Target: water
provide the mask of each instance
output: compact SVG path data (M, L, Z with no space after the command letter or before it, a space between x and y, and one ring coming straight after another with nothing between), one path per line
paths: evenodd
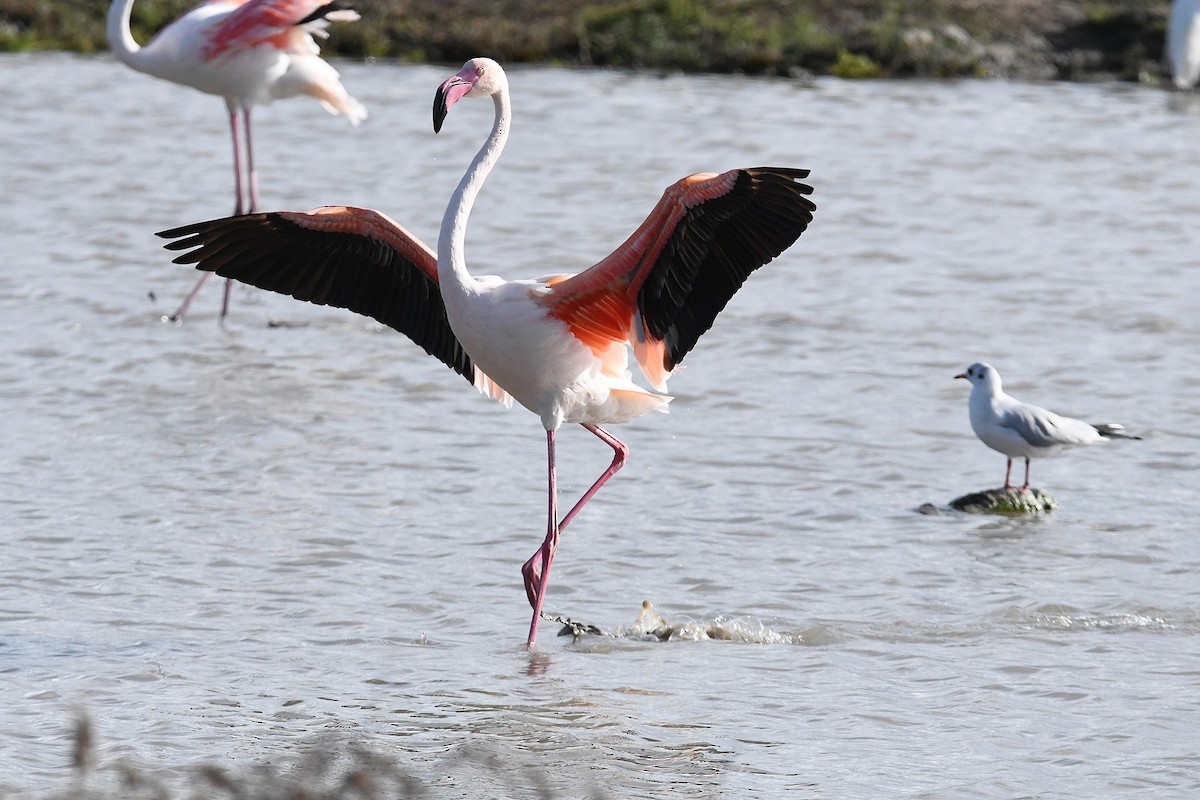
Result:
M525 797L537 785L561 797L1193 797L1200 787L1200 582L1196 531L1200 369L1196 112L1154 88L1107 85L796 82L512 69L516 116L510 147L475 208L467 254L475 270L521 277L583 268L607 254L638 224L667 184L692 171L770 164L811 167L818 215L798 245L746 284L672 381L673 410L620 427L633 459L571 528L557 558L547 607L615 633L572 641L547 624L533 654L522 646L528 615L517 569L542 539L544 439L534 416L504 411L397 334L362 318L239 286L228 323L217 324L218 290L207 289L182 327L162 323L195 278L160 249L153 231L229 213L233 189L220 101L136 74L106 59L45 55L2 58L0 269L0 788L39 793L70 786L70 730L79 709L92 717L102 780L124 761L170 786L188 783L200 763L298 770L312 753L358 745L397 764L436 797ZM257 113L264 204L293 210L340 202L380 208L432 243L447 196L490 122L490 104L462 102L435 138L428 117L433 90L452 68L343 64L344 79L372 116L359 130L296 100ZM1119 421L1146 437L1034 463L1033 479L1062 504L1050 517L1025 521L914 511L1000 482L1004 461L970 434L961 369L978 358L995 364L1013 394L1092 421ZM608 450L582 430L561 434L563 496L577 495L608 462ZM667 643L630 636L644 598L672 623L697 623ZM694 628L711 628L734 641L689 639Z

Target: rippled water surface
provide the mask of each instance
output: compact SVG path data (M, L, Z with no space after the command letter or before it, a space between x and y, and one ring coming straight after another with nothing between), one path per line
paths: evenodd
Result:
M633 458L565 535L547 605L612 635L558 638L547 624L534 653L523 647L528 614L518 570L544 533L544 437L534 416L494 405L398 334L363 318L239 286L223 326L214 285L181 327L162 322L195 278L170 262L153 231L230 212L232 183L222 103L98 58L11 55L0 59L0 250L0 788L44 792L70 785L70 726L79 708L91 715L101 768L127 761L167 782L186 782L198 763L290 770L315 749L362 746L411 772L434 797L524 797L536 785L565 797L1194 797L1200 789L1200 540L1197 536L1200 410L1199 115L1154 87L792 81L512 69L515 119L510 147L474 210L467 253L476 271L523 277L585 268L622 242L670 182L689 172L766 164L811 167L817 218L795 248L751 278L672 380L673 410L620 427ZM461 103L435 138L428 108L449 68L343 64L343 79L372 115L358 130L303 100L280 103L256 115L264 205L273 209L345 203L379 208L434 243L446 198L490 123L490 103ZM1145 436L1034 463L1034 482L1058 498L1060 509L1035 521L915 511L1000 482L1005 462L971 435L961 369L981 358L997 366L1013 394L1092 421L1119 421ZM577 495L609 461L606 447L574 428L559 437L564 494ZM672 641L633 635L643 599L679 629Z

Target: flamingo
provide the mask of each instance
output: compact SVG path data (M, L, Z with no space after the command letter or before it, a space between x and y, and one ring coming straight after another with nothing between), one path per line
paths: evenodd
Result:
M1168 22L1167 39L1167 55L1174 82L1178 90L1192 89L1200 78L1200 0L1174 0Z
M1140 436L1127 433L1122 425L1114 423L1091 424L1080 420L1061 416L1036 406L1022 402L1004 392L999 372L988 363L976 362L954 378L968 380L972 385L969 400L969 414L972 427L979 439L990 448L1007 456L1007 466L1004 490L1011 488L1011 470L1014 457L1025 457L1025 481L1020 491L1028 491L1030 484L1030 458L1055 455L1067 448L1092 444L1109 439L1141 440Z
M160 233L170 250L187 251L173 260L316 304L348 308L399 330L493 398L509 407L514 399L539 417L546 432L548 468L548 517L545 539L521 570L533 614L526 643L533 648L559 536L592 497L626 462L629 448L600 425L624 422L652 411L668 410L667 379L750 273L792 245L810 223L815 206L808 198L807 169L757 168L691 175L668 187L648 217L614 253L580 274L511 281L470 275L464 259L465 232L472 205L505 145L511 122L509 87L503 68L492 59L476 58L439 86L433 103L434 131L439 131L451 107L462 98L492 97L495 113L493 128L450 198L442 223L436 253L378 210L337 206L320 208L308 213L282 212L249 215L187 225ZM612 462L559 522L555 462L555 433L565 423L578 423L614 450ZM629 346L654 392L635 384L627 368Z
M142 48L129 31L134 0L114 0L107 17L107 36L114 55L125 64L147 74L225 98L232 137L236 197L234 215L256 211L259 204L257 174L254 166L251 132L251 111L254 105L303 94L315 97L331 113L344 115L356 126L368 115L364 107L346 92L335 69L318 56L319 49L312 35L323 36L329 21L357 21L358 13L341 7L333 0L206 0L161 30ZM205 273L169 319L179 321L211 273ZM232 281L226 281L221 317L227 316ZM243 172L238 118L240 113L245 140L245 168Z

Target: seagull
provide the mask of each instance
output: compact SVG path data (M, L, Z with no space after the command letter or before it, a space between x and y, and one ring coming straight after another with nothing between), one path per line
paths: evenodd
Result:
M1031 458L1055 455L1067 448L1092 444L1108 439L1126 439L1139 440L1143 437L1127 433L1122 425L1113 423L1093 424L1059 415L1034 405L1024 403L1003 392L999 372L988 363L976 362L954 378L969 380L972 385L969 401L970 422L976 435L987 446L1007 456L1007 467L1004 489L1010 489L1013 457L1025 458L1025 481L1020 491L1028 491Z

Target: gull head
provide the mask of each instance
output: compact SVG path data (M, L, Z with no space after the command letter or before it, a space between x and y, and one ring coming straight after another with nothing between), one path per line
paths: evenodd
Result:
M984 387L999 393L1001 386L1001 380L998 372L989 364L982 362L977 362L970 365L966 371L955 376L956 379L966 379L975 387Z

